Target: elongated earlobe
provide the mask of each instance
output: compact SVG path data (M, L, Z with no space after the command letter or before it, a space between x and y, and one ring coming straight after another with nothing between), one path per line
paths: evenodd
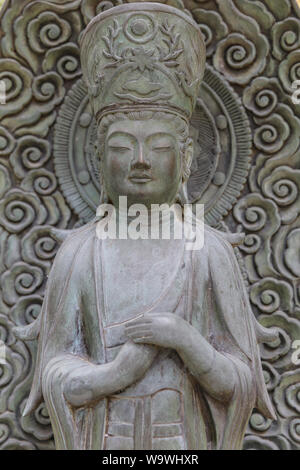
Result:
M99 179L101 190L100 195L99 204L105 204L109 202L109 200L105 186L105 181L103 175L102 168L102 156L103 150L101 145L100 147L99 142L95 143L95 152L96 152L99 163Z
M183 183L186 183L190 175L190 170L193 158L193 140L190 138L188 138L185 146L183 164L183 176L182 174Z

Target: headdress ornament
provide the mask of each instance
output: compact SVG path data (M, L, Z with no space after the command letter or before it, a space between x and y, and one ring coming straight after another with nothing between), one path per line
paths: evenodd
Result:
M179 114L187 120L191 117L199 91L205 68L205 46L202 34L194 20L181 10L159 3L131 3L109 9L96 16L88 25L83 34L81 41L81 58L83 73L89 92L97 122L107 113L136 109L165 110Z

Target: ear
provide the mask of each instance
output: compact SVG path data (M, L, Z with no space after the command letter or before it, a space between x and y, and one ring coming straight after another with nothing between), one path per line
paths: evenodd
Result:
M184 161L183 176L183 180L185 183L188 179L190 175L190 170L193 158L194 149L193 148L193 140L190 138L188 138L186 143L184 155Z

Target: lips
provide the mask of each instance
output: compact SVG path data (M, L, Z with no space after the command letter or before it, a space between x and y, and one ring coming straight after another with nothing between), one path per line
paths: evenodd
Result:
M152 178L149 174L145 173L141 173L135 172L137 173L132 173L129 177L130 181L138 183L144 183L148 182L152 180Z

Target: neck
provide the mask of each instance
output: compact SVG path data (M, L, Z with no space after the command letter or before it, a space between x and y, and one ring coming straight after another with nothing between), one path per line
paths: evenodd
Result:
M96 212L100 219L99 223L101 227L106 226L111 235L115 230L116 238L131 238L136 239L140 238L147 239L168 239L179 238L173 234L178 234L182 229L183 215L180 205L176 204L170 206L167 204L153 204L149 210L142 205L133 209L132 205L127 211L127 206L120 204L118 209L111 205L107 206L110 212L105 214L101 204Z

